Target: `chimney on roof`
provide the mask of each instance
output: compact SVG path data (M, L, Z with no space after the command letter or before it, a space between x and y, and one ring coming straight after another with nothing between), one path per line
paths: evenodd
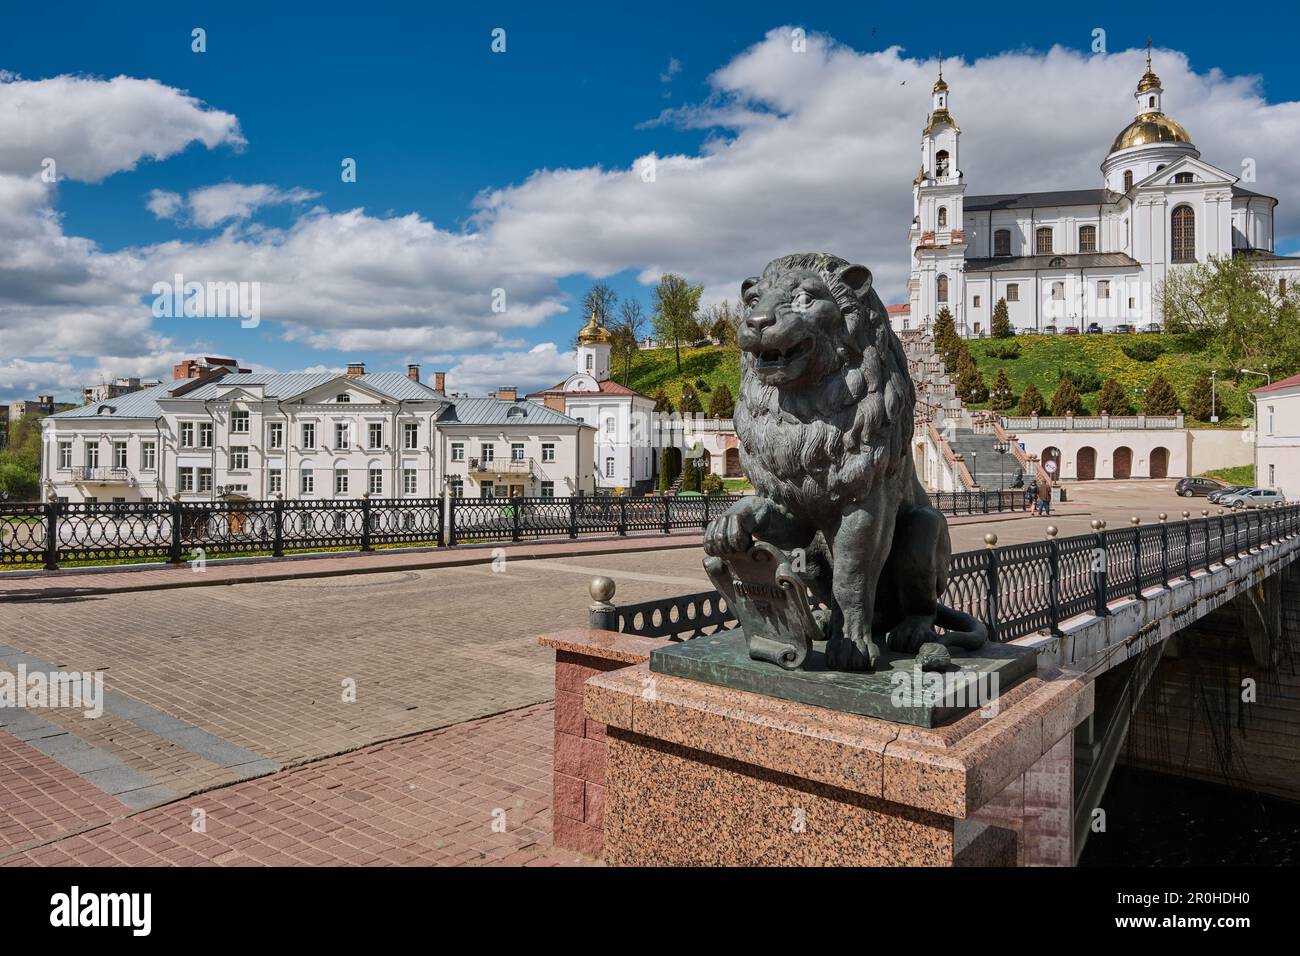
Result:
M446 376L444 372L434 372L434 387L433 389L436 394L445 396L445 380Z
M359 378L365 375L365 366L363 362L353 362L348 364L346 374L348 378Z
M517 399L517 390L516 386L511 385L509 386L499 386L497 393L497 400L505 402L515 402Z
M420 382L420 366L417 364L408 364L407 369L407 377L412 381L418 383Z

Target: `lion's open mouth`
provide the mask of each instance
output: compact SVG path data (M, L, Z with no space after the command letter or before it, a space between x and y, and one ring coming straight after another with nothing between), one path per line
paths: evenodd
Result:
M756 352L756 363L758 368L773 368L788 364L806 352L810 344L810 339L805 339L795 345L783 350L777 349L767 349Z

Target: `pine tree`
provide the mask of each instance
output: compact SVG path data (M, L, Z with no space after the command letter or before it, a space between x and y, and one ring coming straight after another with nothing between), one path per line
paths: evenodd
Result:
M1039 389L1032 383L1027 386L1022 394L1019 406L1019 414L1023 416L1042 415L1046 409L1046 403Z
M673 449L666 447L661 450L659 474L657 485L659 491L665 492L669 489L676 477L675 458L671 453Z
M1174 415L1178 411L1179 403L1177 393L1167 379L1161 374L1157 374L1148 387L1145 394L1145 414L1156 416Z
M956 381L958 394L963 403L978 404L988 400L989 394L981 374L966 344L962 342L956 364Z
M1208 422L1216 412L1213 408L1213 385L1209 375L1203 373L1196 380L1187 395L1186 411L1193 418L1199 421Z
M675 411L674 407L665 390L661 388L654 394L654 412L662 414L671 414Z
M1132 411L1132 406L1124 389L1114 378L1105 381L1100 390L1097 401L1098 412L1116 416L1130 415Z
M709 406L709 417L714 418L729 419L733 417L735 406L734 400L728 386L724 382L713 392Z
M1051 411L1054 416L1062 416L1068 414L1078 414L1083 411L1082 401L1078 391L1073 382L1069 378L1061 380L1051 398Z
M690 382L683 384L681 393L680 404L680 410L683 415L702 413L703 407Z
M961 347L964 343L957 334L954 321L950 311L946 306L940 309L936 317L932 331L936 353L943 359L946 373L954 374Z
M694 458L686 456L683 469L683 480L679 491L693 491L697 492L701 490L701 475Z
M1008 338L1013 337L1014 333L1010 325L1008 309L1005 298L999 298L995 306L991 322L991 335L995 338Z
M995 410L1002 411L1011 409L1016 404L1010 381L1004 369L998 368L990 393L990 407Z

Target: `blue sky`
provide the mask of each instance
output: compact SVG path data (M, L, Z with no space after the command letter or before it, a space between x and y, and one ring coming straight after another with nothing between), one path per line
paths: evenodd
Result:
M225 320L147 319L129 328L93 302L93 282L71 298L95 313L48 345L21 335L2 336L0 399L43 385L68 394L95 372L160 371L178 354L207 349L273 368L335 367L357 357L383 369L414 361L462 370L468 387L481 388L519 356L520 384L536 385L560 367L576 321L576 301L596 272L649 306L649 282L656 270L676 269L720 295L763 261L709 251L763 233L756 251L784 251L780 233L815 242L828 208L843 220L825 233L872 266L887 300L901 298L913 149L928 106L934 56L945 50L972 193L1009 188L1090 188L1107 139L1131 118L1136 50L1154 34L1170 112L1177 118L1235 96L1276 120L1300 94L1288 44L1293 28L1209 30L1196 4L1179 4L1177 16L1145 19L1130 5L1079 9L1010 6L872 7L857 3L562 4L293 4L263 3L72 3L57 10L31 4L7 8L0 43L0 70L32 82L67 75L148 79L202 101L195 110L231 114L238 130L210 146L178 134L152 160L147 145L126 147L109 175L64 178L48 202L62 236L91 241L88 272L112 269L118 252L131 260L142 308L163 261L226 270L265 253L283 281L256 330ZM769 132L774 118L818 111L815 89L788 103L766 87L761 47L790 24L818 37L822 81L798 63L787 78L793 87L831 87L847 64L864 66L855 136L905 141L897 159L832 161L833 143L812 143L791 162L844 189L807 205L763 190L761 167L701 185L699 195L651 201L644 226L648 243L608 231L600 190L565 182L556 171L622 172L646 154L681 158L683 170ZM145 206L152 191L185 195L217 184L262 184L310 196L202 227L186 216L159 218ZM423 259L489 227L506 238L472 245L485 307L495 274L529 308L500 321L486 306L476 318L474 290L414 279ZM1097 27L1104 29L1114 67L1105 72L1078 135L1063 133L1057 86L1077 85ZM314 287L308 301L289 307L298 260L270 248L305 217L318 217L319 243L341 252L331 271L297 273ZM358 208L386 245L352 288L346 246L357 226L328 219ZM25 303L0 274L0 326L62 321L55 301ZM145 99L118 118L123 139L147 143L156 130ZM1289 169L1262 161L1258 188L1288 203ZM720 209L727 182L738 182L775 208L770 221L755 218L745 194ZM992 146L1006 135L1023 138L1023 166L994 160ZM692 249L695 207L701 233L748 205L709 245ZM1001 74L1005 95L962 98L979 86L979 70ZM1235 171L1238 158L1211 154L1202 140L1208 119L1190 128L1208 161ZM1227 144L1276 127L1259 124L1212 134ZM385 336L384 308L403 313L401 335ZM1278 223L1282 250L1296 249L1292 218ZM352 310L355 316L314 331L319 316ZM356 158L357 182L340 181L341 158ZM187 258L228 229L227 248ZM191 52L192 28L206 29L207 52ZM491 30L506 29L506 53L491 52ZM506 191L496 204L475 199L488 190ZM799 222L801 205L818 207L812 222ZM372 275L392 262L391 282ZM1016 126L1038 109L1041 123Z

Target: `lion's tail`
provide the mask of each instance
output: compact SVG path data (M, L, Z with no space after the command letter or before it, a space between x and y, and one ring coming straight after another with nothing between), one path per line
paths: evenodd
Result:
M946 630L941 640L945 646L962 648L968 650L976 650L988 641L988 630L983 622L960 610L939 603L935 623Z

